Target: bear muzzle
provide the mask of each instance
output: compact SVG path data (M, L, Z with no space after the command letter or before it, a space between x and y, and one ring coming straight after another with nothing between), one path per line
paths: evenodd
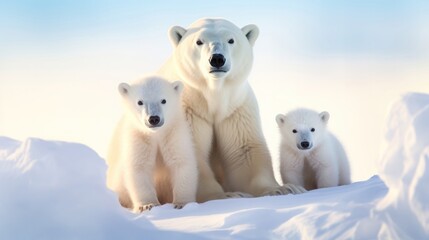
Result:
M223 54L213 54L212 55L209 59L210 68L209 72L213 74L223 73L227 73L229 70L229 68L227 64L226 63L227 61Z
M313 144L311 142L307 141L301 141L301 142L297 144L298 149L303 150L307 150L311 149Z
M145 122L145 125L149 128L155 128L163 126L164 123L163 118L162 120L159 116L153 115L151 116L149 116Z
M218 69L219 69L224 66L226 61L225 57L221 54L214 54L210 57L209 62L210 64L213 68Z

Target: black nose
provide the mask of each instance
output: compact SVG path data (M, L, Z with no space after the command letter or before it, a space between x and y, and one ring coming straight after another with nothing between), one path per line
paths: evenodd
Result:
M160 120L160 117L158 116L150 116L148 122L153 126L157 126L155 125L159 124Z
M218 68L222 67L225 63L226 60L222 54L213 54L209 60L211 66Z
M302 143L301 141L301 146L306 149L307 148L311 145L310 144L308 141L303 141Z

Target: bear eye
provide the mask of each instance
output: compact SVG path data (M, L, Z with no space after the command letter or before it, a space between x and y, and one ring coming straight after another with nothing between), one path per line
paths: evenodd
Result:
M162 99L161 102L162 104L166 104L166 100L164 99Z
M234 43L234 39L230 39L228 42L229 44L233 44Z
M311 132L315 132L315 128L311 128Z
M203 44L203 42L202 41L198 39L196 42L197 45L199 46Z
M293 133L297 133L297 130L295 129L292 130Z
M140 100L136 103L140 106L143 105L143 101Z

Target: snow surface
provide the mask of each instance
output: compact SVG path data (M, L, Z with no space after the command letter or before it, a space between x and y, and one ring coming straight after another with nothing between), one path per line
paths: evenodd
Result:
M181 239L315 239L429 239L429 193L427 185L429 179L429 94L409 93L393 105L387 123L385 138L385 151L379 162L379 174L366 181L345 186L316 190L299 195L209 201L203 204L191 203L181 210L175 210L170 203L139 215L135 215L120 207L115 195L105 187L106 164L92 149L80 144L30 138L23 142L0 136L0 239L162 239L166 238Z

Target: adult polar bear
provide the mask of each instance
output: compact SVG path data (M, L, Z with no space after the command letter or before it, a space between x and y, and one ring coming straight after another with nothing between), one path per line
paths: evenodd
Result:
M222 19L205 19L196 20L188 29L177 26L172 27L169 31L169 36L175 51L158 73L170 80L182 80L185 84L182 100L187 119L191 126L195 145L199 171L199 184L197 194L197 202L236 196L241 196L240 192L256 196L301 193L304 189L291 184L280 186L276 181L274 177L270 155L261 128L258 105L254 94L247 80L253 61L253 52L252 48L259 34L258 26L248 25L240 29L229 21Z

